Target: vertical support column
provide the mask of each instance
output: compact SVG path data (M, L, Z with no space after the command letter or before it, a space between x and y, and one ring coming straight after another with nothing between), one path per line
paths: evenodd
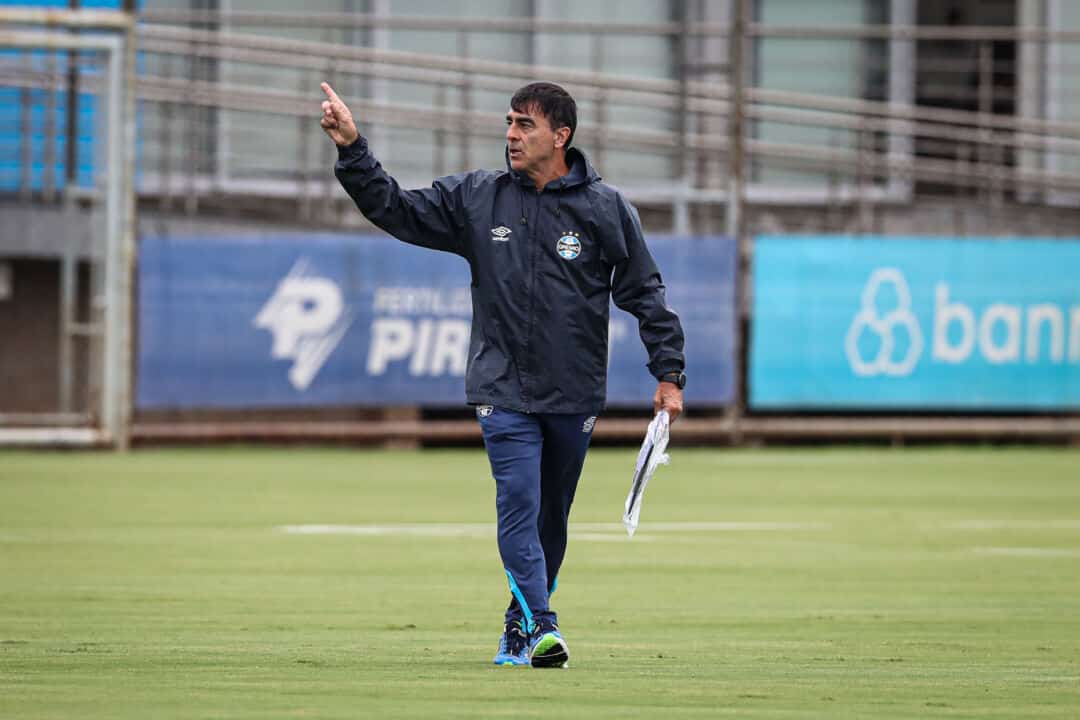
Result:
M375 4L374 0L342 0L342 11L355 16L364 16L364 21L353 25L346 33L345 41L355 48L375 48L378 29ZM376 83L384 83L369 72L370 63L363 63L364 73L349 73L347 86L336 90L340 94L344 91L353 102L371 102L376 95ZM317 176L329 179L333 174L332 170L335 152L333 145L320 131L317 136L321 139L316 145L315 154L319 166L316 170ZM338 224L342 223L346 204L340 201L340 195L334 195L331 199L326 220L335 219ZM360 128L360 132L367 137L374 147L379 145L376 138L377 126L367 125ZM322 165L322 158L328 157L322 153L329 149L330 162L328 166ZM317 77L313 87L315 89L323 78ZM323 95L321 91L316 91L321 102Z
M45 202L50 203L56 199L57 132L56 124L57 116L57 95L58 89L57 50L50 49L45 51L45 93L43 135L43 154L42 195Z
M735 343L736 379L733 402L729 417L732 429L732 442L737 444L741 439L740 421L746 409L747 331L749 320L749 275L751 264L751 246L745 232L744 203L746 163L745 150L745 88L747 81L746 46L749 22L752 18L751 0L734 0L732 8L733 15L729 40L730 96L729 127L729 179L727 205L726 234L734 239L737 247L736 268L736 298Z
M862 235L869 233L873 219L873 209L871 198L874 188L876 149L874 145L874 136L867 126L865 114L858 114L858 126L855 132L856 167L855 200L857 204L856 233ZM866 39L856 39L857 47L858 66L855 70L854 88L861 95L867 91L867 75L866 68L869 61L868 44Z
M675 131L677 144L672 175L677 189L673 205L673 232L678 235L687 235L690 231L690 213L688 196L691 184L691 180L688 167L689 154L688 149L689 107L688 98L689 74L687 44L689 21L689 3L685 0L676 4L676 20L681 30L673 40L679 94L676 115Z
M856 176L855 189L857 209L856 218L856 235L864 235L869 233L873 224L873 208L870 197L874 187L873 179L874 175L873 166L874 152L872 147L873 135L866 127L865 116L860 115L856 132Z
M33 182L33 147L34 111L33 92L27 88L20 88L19 93L19 117L18 140L21 149L19 161L19 202L28 202L32 196ZM20 61L20 68L25 76L29 76L32 70L31 61L31 52L24 50L19 53Z
M213 123L213 128L206 132L207 138L215 138L212 147L208 147L208 180L212 179L218 192L225 192L230 183L231 166L229 161L232 155L231 144L231 111L223 107L205 109L207 121ZM215 42L220 46L222 33L231 31L230 11L233 9L231 0L219 0L214 5L217 33L214 33ZM208 78L220 83L228 83L227 72L231 71L228 59L219 56L212 60L208 59L206 63L212 63L212 69L208 71Z
M323 192L321 205L323 218L335 217L334 202L339 186L332 170L336 159L336 150L333 142L321 142L319 146L320 160L320 167L327 169L322 173L323 183ZM336 64L334 60L328 58L325 73L326 81L334 88L338 87L338 76L336 70Z
M97 299L103 313L102 354L102 379L100 396L101 422L109 442L119 449L121 421L120 386L122 382L121 353L118 337L123 321L120 275L121 237L122 149L122 59L120 43L114 43L107 60L106 113L105 210L104 249L100 257L101 294Z
M160 208L163 212L171 212L173 197L172 183L173 167L173 154L172 131L173 119L177 112L177 107L173 102L165 101L158 104L159 121L160 127L159 131L158 188ZM170 79L174 77L175 56L170 55L165 57L164 68L163 72L165 77Z
M59 344L58 376L59 398L58 409L60 413L69 413L73 411L73 389L74 383L73 360L73 335L76 316L78 260L75 254L69 247L60 260Z
M1027 118L1043 118L1046 100L1046 43L1031 40L1021 40L1019 44L1017 56L1019 60L1016 105L1019 117ZM1045 0L1020 0L1018 11L1021 30L1037 30L1045 27L1047 7ZM1037 170L1041 172L1045 169L1046 151L1041 149L1018 149L1017 170ZM1037 202L1044 199L1044 189L1035 184L1018 182L1018 199L1022 202Z
M979 123L977 154L977 160L981 181L979 187L981 199L988 204L993 202L995 180L990 169L993 157L991 142L993 138L993 131L990 125L991 116L993 112L993 70L992 42L987 40L981 40L978 46L978 101Z
M391 50L391 30L379 22L390 17L390 0L369 0L374 19L371 31L371 46L378 50ZM364 132L369 142L380 156L393 157L393 150L389 134L382 125L373 124ZM376 106L386 103L389 99L390 81L372 74L370 85L370 98Z
M538 0L526 0L526 8L524 12L524 17L528 19L529 27L529 31L524 35L525 41L523 44L527 51L527 56L526 60L527 64L532 65L537 64L538 49L537 42L536 22L538 15Z
M705 83L730 87L730 69L729 64L731 34L729 26L722 31L699 35L690 52L692 57L700 64L701 71L695 77ZM728 147L721 151L694 153L697 159L696 180L700 187L712 190L723 189L726 185L728 173ZM708 24L729 24L732 17L732 0L698 0L695 20ZM698 115L697 132L706 135L727 135L729 113L721 114L710 111ZM718 233L721 216L710 211L707 215L707 226L701 229L707 233ZM725 100L730 103L730 96Z
M67 91L66 106L65 186L67 199L72 197L72 192L77 182L78 158L78 92L79 88L78 55L77 51L68 51L67 56ZM69 0L69 6L73 11L79 8L80 0Z
M915 105L915 58L914 41L900 31L916 26L917 10L915 0L890 0L889 83L889 104L894 107ZM913 183L910 177L898 175L895 169L896 164L907 164L912 161L914 146L911 121L889 118L888 156L890 167L888 173L888 194L907 200L912 195Z
M530 65L545 64L549 59L549 43L547 35L537 30L536 21L545 19L551 15L548 0L530 0L531 19L530 48Z
M745 51L748 17L751 11L750 0L734 0L729 44L730 89L729 132L728 144L729 152L729 175L726 222L726 234L741 241L745 162L745 86L746 80Z
M201 116L200 107L193 102L196 94L195 84L197 79L199 57L196 52L196 41L192 39L189 44L190 50L186 63L187 67L187 91L185 99L185 109L184 116L186 124L183 135L184 137L187 180L184 202L185 212L189 215L194 215L198 208L198 191L196 185L197 159L201 150L198 126Z
M103 261L104 337L102 390L100 400L102 426L115 449L122 451L128 448L130 435L132 359L131 305L132 277L134 265L134 222L133 153L127 149L134 147L134 29L132 23L123 37L110 38L107 66L106 114L105 231Z
M599 85L596 89L597 94L595 104L595 120L598 132L595 140L594 153L596 167L603 169L605 167L608 112L607 89ZM600 74L603 70L603 59L605 47L605 35L596 33L590 35L591 58L590 71Z
M462 74L462 84L460 89L461 97L461 117L459 122L460 134L460 165L459 170L468 170L471 166L471 144L472 124L469 119L472 109L472 83L471 74L467 71ZM468 30L459 29L457 33L457 51L459 59L467 61L470 55L470 42Z
M134 382L136 361L134 323L134 293L137 258L136 154L137 130L136 107L136 63L137 51L136 24L136 0L124 0L124 10L129 22L123 36L122 55L123 93L122 200L122 255L120 259L123 303L121 313L120 359L122 376L120 390L121 404L116 436L116 450L126 450L130 447L131 427L134 404Z
M1047 40L1045 65L1041 69L1045 74L1045 102L1043 118L1051 121L1064 120L1064 89L1067 84L1064 80L1064 70L1065 50L1063 40ZM1052 189L1047 181L1044 185L1045 201L1051 205L1074 205L1080 201L1080 193ZM1045 23L1047 29L1062 28L1062 4L1067 0L1047 0ZM1044 168L1046 172L1053 173L1061 171L1063 155L1060 151L1047 149L1044 155Z
M309 127L311 120L309 116L299 115L296 121L296 168L295 177L297 185L298 213L301 219L310 221L312 214L312 209L309 143ZM309 92L311 87L318 87L318 80L312 77L310 72L302 70L298 74L297 94L302 97ZM319 175L326 176L326 168Z
M432 160L436 178L447 174L447 154L446 149L447 133L440 123L433 131L433 156ZM445 117L447 105L447 93L445 84L439 84L435 90L435 108L439 116Z

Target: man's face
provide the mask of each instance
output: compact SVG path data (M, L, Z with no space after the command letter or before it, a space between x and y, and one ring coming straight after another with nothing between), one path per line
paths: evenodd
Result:
M554 131L548 119L532 106L522 113L511 109L507 114L506 119L507 126L506 137L511 169L530 175L549 164L556 153L560 152L569 132L569 128L561 128L559 132Z

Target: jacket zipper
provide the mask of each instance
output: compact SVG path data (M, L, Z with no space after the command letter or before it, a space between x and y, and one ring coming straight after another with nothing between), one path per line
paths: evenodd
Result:
M528 290L528 318L524 360L526 369L525 375L528 386L528 391L523 391L523 399L527 414L532 412L532 399L531 394L533 386L531 370L532 361L531 352L531 342L534 324L536 277L536 254L538 242L536 234L539 224L541 200L541 193L530 187L529 191L530 195L535 194L536 217L536 225L529 225L527 217L527 210L524 214L526 225L529 231L530 284Z

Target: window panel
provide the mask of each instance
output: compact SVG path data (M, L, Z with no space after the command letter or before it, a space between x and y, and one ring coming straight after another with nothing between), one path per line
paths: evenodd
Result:
M1053 100L1058 105L1055 119L1071 122L1080 122L1080 42L1061 42L1056 44L1056 66L1051 70L1057 77L1057 91ZM1058 23L1055 29L1066 30L1080 30L1080 4L1073 2L1059 2ZM1061 158L1058 168L1062 171L1073 173L1080 173L1080 158L1074 153Z
M853 98L862 97L865 80L863 73L867 58L861 40L830 40L765 37L758 40L756 50L756 84L766 89ZM853 148L857 139L849 131L760 120L754 126L755 136L763 141L828 148ZM759 161L754 169L754 180L772 186L822 186L830 181L824 173L780 167L767 161ZM758 4L759 21L765 25L797 26L806 22L806 0L760 0ZM868 19L866 0L831 0L827 12L815 15L813 24L827 26L848 26L865 24Z

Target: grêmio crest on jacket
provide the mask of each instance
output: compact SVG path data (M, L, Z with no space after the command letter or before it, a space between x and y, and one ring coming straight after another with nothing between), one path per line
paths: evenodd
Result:
M559 238L556 245L556 252L563 260L570 261L574 260L580 255L582 246L580 239L580 233L570 230L566 230Z

